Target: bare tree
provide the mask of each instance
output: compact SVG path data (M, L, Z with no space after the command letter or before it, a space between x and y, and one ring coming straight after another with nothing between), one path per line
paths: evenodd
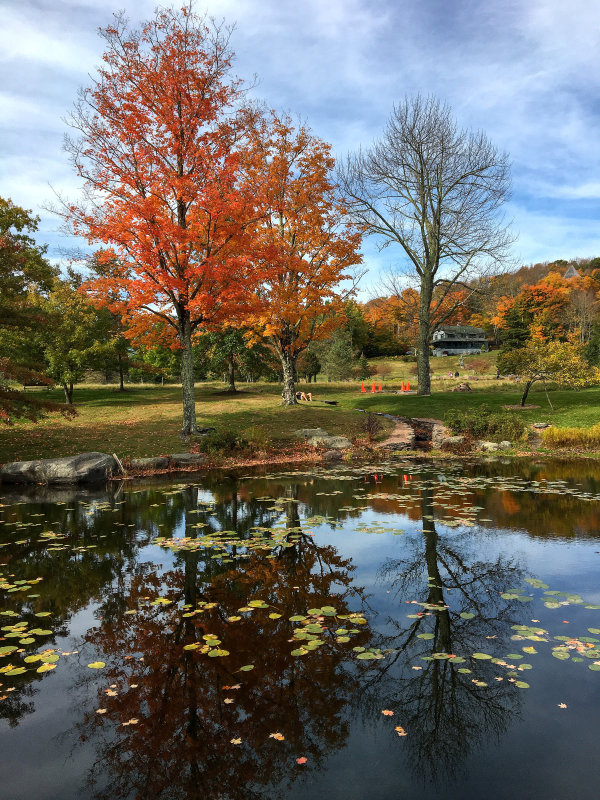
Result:
M367 232L378 237L380 249L399 243L408 259L408 274L418 279L419 291L417 352L418 364L418 394L430 395L429 344L431 335L455 309L451 296L460 287L474 292L473 280L491 271L506 259L513 240L499 210L510 194L510 166L507 154L499 152L482 132L475 133L459 129L448 106L435 98L418 96L404 99L392 112L382 137L369 148L348 156L339 170L339 181L354 220L364 226Z

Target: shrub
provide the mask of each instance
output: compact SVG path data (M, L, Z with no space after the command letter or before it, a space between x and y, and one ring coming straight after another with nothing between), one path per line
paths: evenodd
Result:
M381 420L378 416L372 413L368 413L361 426L367 437L369 443L372 443L374 439L383 427Z
M212 455L227 453L233 451L238 451L247 449L249 445L248 439L230 430L221 430L210 434L199 440L196 444L197 451L205 454Z
M477 438L486 438L496 441L507 440L512 441L522 439L527 429L525 422L520 418L507 412L492 412L486 404L462 410L451 410L446 413L444 420L448 428L455 434L463 434Z
M389 364L385 363L381 363L376 365L376 374L380 376L384 379L392 373L393 369Z
M553 426L545 430L543 434L543 444L552 448L568 448L588 450L593 450L600 449L600 422L589 428L578 428L574 427L564 428L557 428Z
M247 439L247 446L252 450L265 450L271 445L271 439L264 427L252 425L248 430L246 435Z

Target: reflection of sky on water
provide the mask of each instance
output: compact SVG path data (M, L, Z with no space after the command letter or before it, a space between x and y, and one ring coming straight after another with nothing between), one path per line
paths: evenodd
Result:
M397 574L382 569L385 564L422 555L427 536L437 535L437 556L449 547L465 559L466 570L478 562L493 566L514 559L526 577L540 577L552 589L580 593L586 602L600 602L600 547L592 503L524 490L496 492L457 485L455 469L447 480L444 474L415 474L412 484L387 473L374 485L359 478L342 484L340 497L330 495L336 478L283 476L272 481L207 480L207 487L154 487L127 492L120 494L118 509L103 497L80 509L83 517L110 539L106 557L114 559L114 574L108 571L103 584L98 566L94 574L98 585L85 594L84 580L80 589L87 600L66 616L69 636L53 640L52 646L80 652L60 660L59 667L35 682L30 711L8 732L0 721L0 781L7 800L94 798L82 789L82 780L96 757L93 746L75 746L82 712L107 681L102 673L91 675L86 664L104 656L101 647L107 636L89 636L91 629L103 629L101 604L126 599L134 578L152 571L186 578L194 558L149 544L155 535L180 538L196 531L199 537L209 528L192 528L199 521L208 522L213 530L230 529L234 518L246 537L253 526L296 526L292 500L297 495L301 525L313 532L317 550L346 560L352 565L352 586L364 587L370 643L395 635L395 626L408 629L417 606L409 603L428 599L425 561L405 592L393 585ZM387 662L355 662L348 644L349 675L364 675L364 690L347 694L348 735L322 753L322 768L299 771L290 760L291 786L283 778L253 797L395 800L434 796L439 800L485 797L490 800L578 797L596 800L600 768L594 753L599 731L600 679L584 665L549 658L551 643L529 658L535 668L525 675L532 688L511 693L516 706L481 741L474 733L478 725L456 727L456 736L472 737L472 748L462 752L457 777L424 789L425 766L411 763L414 743L422 733L414 720L405 740L394 735L393 725L405 723L410 707L402 702L409 679L427 674L419 650L409 650L382 680L369 685L368 678ZM516 588L534 601L514 604L513 620L528 624L535 618L552 634L584 635L588 626L600 626L600 612L572 604L555 609L545 608L543 591L508 579L502 590ZM441 492L443 503L481 507L476 525L446 525L457 513L435 507L435 523L425 522L419 514ZM456 619L465 602L459 590L445 585L442 599L451 607L454 641L466 642L473 624ZM227 597L227 574L202 557L195 566L205 591L215 582L220 596ZM282 589L301 580L284 573L295 560L280 562L269 589L280 602ZM508 623L498 636L476 643L485 652L507 654L502 638L510 635ZM578 538L563 537L566 521L558 516L566 507L571 511ZM340 519L339 528L325 522L306 525L303 520L319 514ZM401 494L411 507L406 511L385 498L385 492ZM135 527L121 529L132 538L127 550L111 520ZM239 713L254 726L261 725L250 704ZM338 509L355 504L375 504L352 515ZM597 480L569 480L595 492ZM360 597L350 594L347 599L349 609L360 610ZM267 590L260 581L270 576L259 572L254 597ZM272 493L284 504L253 502ZM380 525L403 533L359 531ZM86 567L82 556L69 560L69 568ZM382 708L394 708L394 720L381 717ZM330 586L332 598L342 592L342 583ZM215 755L230 763L234 751ZM528 642L508 643L516 652ZM433 616L419 630L432 629ZM467 691L471 677L464 680L461 691ZM190 513L208 503L203 514ZM558 702L567 702L568 710L558 709ZM474 662L473 674L485 667ZM296 546L282 553L294 556ZM256 647L270 647L261 638Z

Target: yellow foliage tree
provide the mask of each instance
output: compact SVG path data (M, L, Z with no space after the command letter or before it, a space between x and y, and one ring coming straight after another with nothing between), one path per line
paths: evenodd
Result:
M526 380L525 388L521 399L521 406L524 406L530 389L534 382L542 380L546 388L545 381L549 380L561 386L573 388L583 388L600 382L600 369L590 365L583 355L581 346L572 342L544 341L537 339L529 339L523 347L503 354L498 359L498 369L503 374L517 374ZM546 397L551 407L552 405L546 389Z

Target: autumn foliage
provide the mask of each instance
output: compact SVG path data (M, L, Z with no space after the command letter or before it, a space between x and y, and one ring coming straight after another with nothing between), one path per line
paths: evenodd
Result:
M255 182L262 190L264 209L252 248L253 267L257 272L258 305L255 313L249 316L249 322L272 342L281 360L284 378L284 403L296 403L294 385L296 360L314 339L325 337L342 324L344 304L350 290L340 291L340 282L352 277L350 269L362 260L359 250L361 238L360 230L346 221L344 204L337 195L331 176L334 162L329 145L315 136L304 125L295 129L290 119L272 114L264 120L254 139L257 153Z
M248 265L245 234L257 214L255 198L246 176L248 150L242 146L250 112L239 109L241 85L229 76L231 55L226 30L210 25L186 8L180 11L162 10L138 31L128 31L125 18L117 16L115 25L102 31L107 47L97 81L81 94L70 122L80 135L68 143L73 163L83 181L86 201L68 206L67 214L75 233L106 245L96 258L104 273L90 281L86 289L100 302L107 302L124 316L131 335L171 332L171 341L182 350L182 374L185 434L195 430L191 340L197 329L228 319L247 305Z

